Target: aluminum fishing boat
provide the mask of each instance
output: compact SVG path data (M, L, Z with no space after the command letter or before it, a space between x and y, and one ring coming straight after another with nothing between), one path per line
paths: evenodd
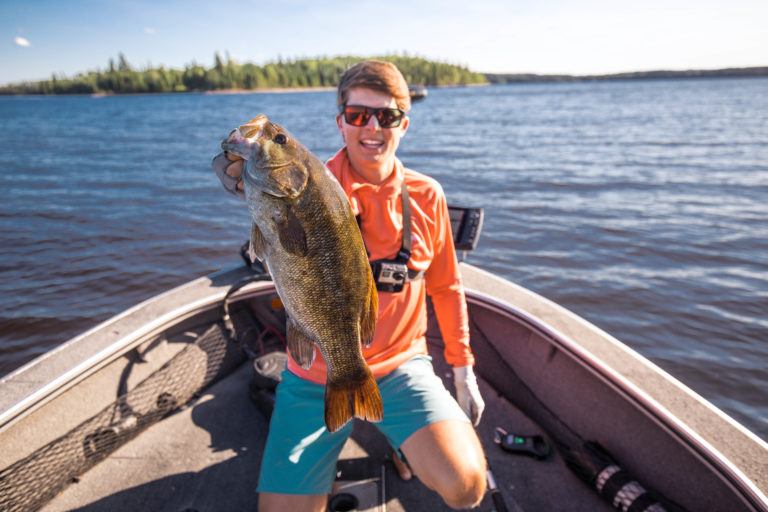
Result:
M263 445L269 426L269 386L261 387L256 370L264 355L282 352L285 315L271 281L252 267L241 266L202 277L143 302L72 339L0 380L0 511L126 511L199 512L256 510L258 477ZM556 511L677 510L717 512L768 511L768 444L661 369L613 337L568 310L528 290L468 264L460 264L469 308L472 345L486 410L478 430L485 447L495 489L487 495L478 510ZM440 498L415 479L405 482L397 476L385 438L370 424L358 422L342 453L331 510L412 511L448 510ZM430 309L428 341L437 372L452 391L451 374L442 357L442 338Z

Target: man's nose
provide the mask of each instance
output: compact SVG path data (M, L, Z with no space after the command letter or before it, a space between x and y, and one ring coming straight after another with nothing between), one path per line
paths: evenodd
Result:
M380 129L380 125L379 125L377 117L375 115L371 115L370 118L366 124L365 127L366 128L370 127L375 130Z

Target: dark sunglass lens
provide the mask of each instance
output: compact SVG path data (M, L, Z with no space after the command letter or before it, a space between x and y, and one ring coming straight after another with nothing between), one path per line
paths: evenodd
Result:
M346 107L344 111L344 117L346 122L354 126L364 126L369 121L370 115L365 108L350 107Z
M400 122L402 118L402 114L401 110L388 108L389 109L382 109L377 112L377 118L379 125L383 128L391 128L399 126Z

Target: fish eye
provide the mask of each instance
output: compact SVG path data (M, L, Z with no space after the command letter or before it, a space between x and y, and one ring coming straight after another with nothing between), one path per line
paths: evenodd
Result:
M278 144L283 145L287 142L287 137L283 134L282 133L278 133L274 138L273 140Z

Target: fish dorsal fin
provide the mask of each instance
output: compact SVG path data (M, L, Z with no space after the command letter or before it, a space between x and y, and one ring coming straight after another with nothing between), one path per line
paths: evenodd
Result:
M378 312L378 297L375 283L369 271L368 286L368 291L366 303L363 308L360 323L360 341L364 347L369 347L373 341Z
M287 339L288 351L293 358L302 368L306 370L310 368L315 358L315 348L314 344L289 317L287 324Z

